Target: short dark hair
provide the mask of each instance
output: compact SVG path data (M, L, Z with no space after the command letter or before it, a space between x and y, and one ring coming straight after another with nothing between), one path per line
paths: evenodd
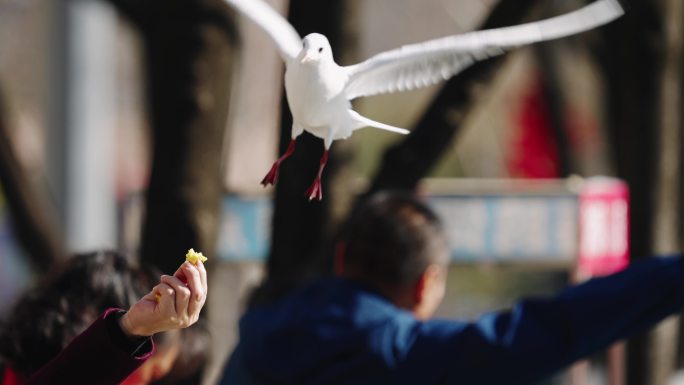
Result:
M74 256L63 265L55 269L54 273L25 295L14 308L9 318L0 328L0 356L20 374L27 376L33 373L55 356L76 336L82 332L101 312L111 307L128 308L153 287L152 278L156 272L147 272L132 265L125 256L113 251L99 251Z
M341 240L345 244L344 267L359 278L372 284L399 286L415 282L430 264L446 264L448 260L446 241L439 218L429 207L409 192L394 191L377 193L367 198L352 212L343 229Z

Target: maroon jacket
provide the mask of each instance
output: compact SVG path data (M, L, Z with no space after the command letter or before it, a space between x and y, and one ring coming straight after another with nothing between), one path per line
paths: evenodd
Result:
M132 340L125 335L118 324L118 319L125 311L118 309L108 309L87 329L73 340L61 353L46 364L27 381L25 385L46 385L50 384L87 385L108 385L119 384L124 380L152 355L154 351L154 343L150 337Z

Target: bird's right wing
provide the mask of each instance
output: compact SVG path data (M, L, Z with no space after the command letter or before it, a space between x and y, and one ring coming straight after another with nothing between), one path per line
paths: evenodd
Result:
M280 52L282 59L286 62L296 57L302 49L302 39L289 22L280 14L270 6L261 0L225 0L225 2L251 20L265 31L275 43Z
M519 46L563 37L589 30L607 23L621 16L624 12L618 0L600 0L572 12L544 20L510 27L478 31L442 38L405 46L378 54L361 63L344 68L348 77L345 91L347 99L418 88L434 84L451 77L476 61L485 59L502 53L507 49Z

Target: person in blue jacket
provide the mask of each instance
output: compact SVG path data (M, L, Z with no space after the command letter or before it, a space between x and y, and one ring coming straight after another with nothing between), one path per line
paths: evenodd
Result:
M555 297L523 300L508 311L486 314L474 322L430 319L444 296L448 251L439 220L429 208L411 196L384 192L373 197L351 215L336 260L337 277L324 279L309 285L277 302L253 307L240 319L239 342L225 369L221 384L478 384L532 384L549 376L577 360L602 349L617 340L649 328L665 317L684 308L684 261L679 257L655 258L635 264L622 272L569 288Z

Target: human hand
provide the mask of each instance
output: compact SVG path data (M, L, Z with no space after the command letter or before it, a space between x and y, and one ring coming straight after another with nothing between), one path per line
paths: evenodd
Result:
M203 262L198 261L196 265L185 261L172 276L163 275L159 284L153 288L151 292L146 295L136 303L120 318L119 323L124 333L130 336L150 336L156 333L176 329L184 328L193 324L198 320L199 314L206 300L207 292L207 276Z

